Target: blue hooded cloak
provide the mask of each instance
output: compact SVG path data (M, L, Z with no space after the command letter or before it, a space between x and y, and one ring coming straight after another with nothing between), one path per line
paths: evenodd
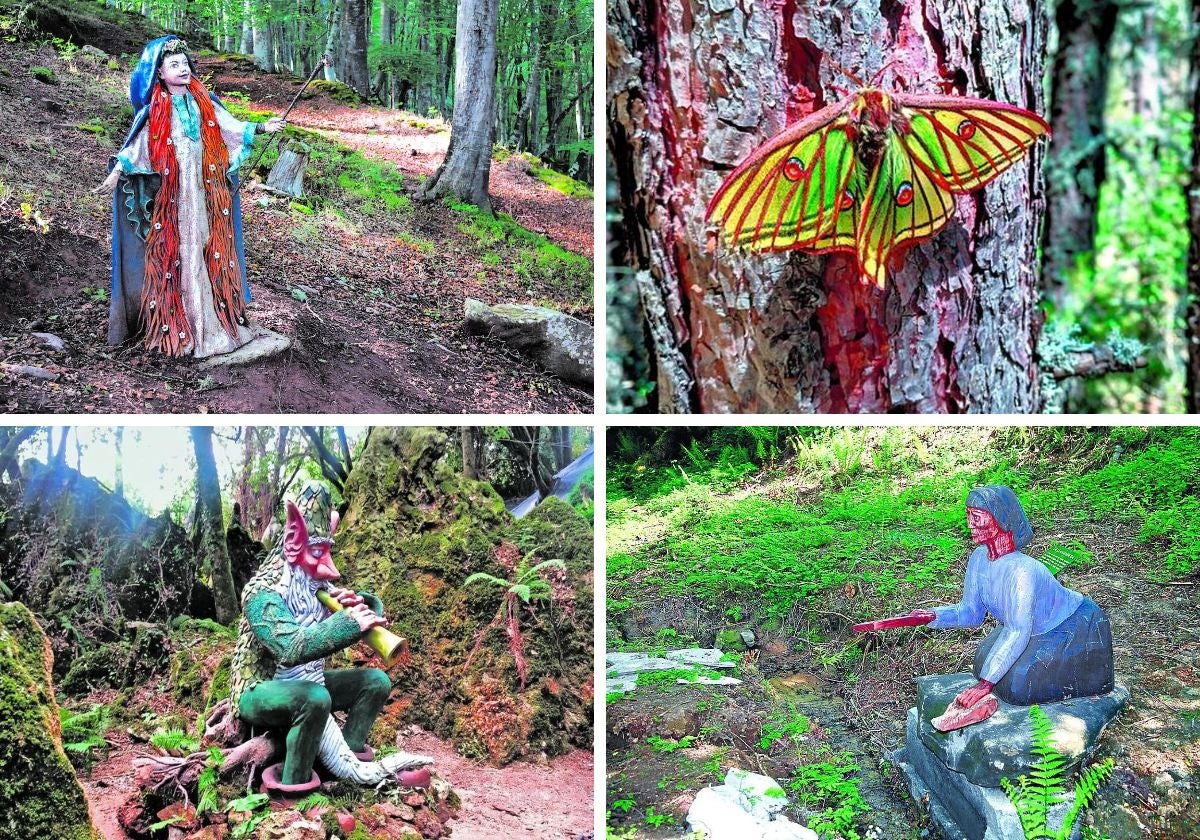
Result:
M145 245L150 227L154 200L161 183L160 175L122 174L112 196L112 285L109 310L108 345L120 345L141 332L140 313L145 267ZM135 115L132 126L122 146L122 151L129 146L148 119L150 97L158 83L158 72L166 43L180 38L176 35L166 35L147 44L130 78L130 99ZM252 299L246 275L240 205L240 197L234 194L232 206L235 249L243 284L243 294L247 303ZM238 180L236 172L229 174L231 191L237 189ZM219 98L210 93L210 99L224 107ZM110 160L109 171L117 164L115 156Z

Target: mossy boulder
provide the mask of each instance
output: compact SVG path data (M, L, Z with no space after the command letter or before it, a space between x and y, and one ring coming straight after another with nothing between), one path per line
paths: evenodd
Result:
M207 715L215 705L230 696L230 669L232 653L236 640L236 631L210 620L181 617L173 622L169 640L169 660L168 679L173 699L189 721L194 720L197 732L202 732Z
M85 797L62 746L58 708L54 698L51 678L52 658L49 642L32 613L20 603L0 604L0 837L52 837L62 840L98 840L99 836L91 822Z
M453 741L462 752L501 764L525 754L561 754L571 745L591 747L592 533L591 524L556 499L516 523L490 485L464 478L446 459L451 439L440 430L424 428L376 428L344 488L347 508L338 532L335 555L348 586L372 591L383 600L393 631L410 639L414 664L390 669L398 695L377 728L376 736L390 737L399 724L410 721ZM469 575L481 571L505 580L513 573L496 556L505 544L522 555L564 560L566 571L553 584L557 599L520 606L518 611L526 669L523 689L513 649L500 615L504 589L491 585L463 586Z

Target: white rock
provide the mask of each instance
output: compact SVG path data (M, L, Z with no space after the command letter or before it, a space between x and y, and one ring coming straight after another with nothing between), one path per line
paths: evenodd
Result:
M611 652L606 654L607 672L611 675L623 676L637 673L676 669L680 663L663 658L651 657L644 653Z
M690 665L697 665L717 669L732 669L736 663L721 660L724 654L720 649L714 649L690 648L670 651L665 654L665 658Z
M756 819L740 807L737 800L737 792L725 785L701 789L693 801L686 818L688 831L704 831L708 840L756 840L761 837L762 827Z
M625 676L621 677L612 677L606 678L606 693L610 694L617 693L629 693L634 691L637 686L636 676Z
M773 779L764 775L751 773L735 768L728 772L724 784L737 793L739 805L761 822L771 821L774 815L782 811L788 804L786 794L781 786Z
M734 685L739 685L742 681L733 677L723 676L719 678L698 677L694 680L684 679L678 679L677 683L683 685L702 685L711 686Z

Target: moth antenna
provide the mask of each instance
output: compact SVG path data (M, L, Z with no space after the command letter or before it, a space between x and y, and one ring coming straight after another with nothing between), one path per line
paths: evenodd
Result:
M825 56L826 63L836 70L860 88L865 87L860 78L846 69L836 62L831 59L827 56ZM829 86L835 90L840 90L832 84Z
M879 87L882 81L884 73L897 62L898 58L897 56L893 56L880 68L872 79L871 86L874 87Z

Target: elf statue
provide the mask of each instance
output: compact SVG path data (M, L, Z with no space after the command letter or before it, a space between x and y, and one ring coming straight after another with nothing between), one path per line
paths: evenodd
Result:
M988 719L998 708L997 698L1014 705L1030 705L1105 694L1113 690L1115 679L1110 625L1103 611L1091 599L1060 584L1045 565L1021 551L1032 539L1033 531L1014 492L1006 486L992 485L971 490L967 498L967 522L976 548L969 558L962 599L958 604L855 625L854 630L864 632L893 627L927 625L934 629L979 627L990 613L1000 624L980 645L972 667L978 683L962 691L942 716L930 721L939 731L952 731Z
M277 117L261 123L239 121L201 84L185 41L170 34L148 43L130 79L130 99L136 117L120 152L111 160L109 177L92 192L113 192L112 293L110 298L108 344L117 345L142 332L147 346L173 356L213 357L255 343L278 350L287 347L287 338L249 323L244 306L251 297L245 273L240 206L236 191L237 169L251 151L255 133L281 131L287 124Z
M361 640L367 631L387 624L380 601L372 595L329 586L341 576L331 559L332 537L338 522L327 486L311 480L287 506L287 519L282 537L242 592L243 615L232 663L231 707L235 715L257 729L281 729L287 732L285 761L263 771L264 788L289 796L303 796L319 788L320 780L313 768L317 757L336 778L374 785L392 778L407 786L427 785L429 757L401 752L376 760L365 741L391 690L391 680L385 672L372 668L325 669L324 658ZM331 613L316 596L323 588L344 608ZM330 712L347 711L345 725L340 729Z

